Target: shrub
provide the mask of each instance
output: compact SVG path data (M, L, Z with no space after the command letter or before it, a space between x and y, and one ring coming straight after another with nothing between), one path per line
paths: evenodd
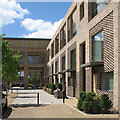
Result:
M103 94L100 99L99 104L100 108L103 114L104 113L109 113L109 111L112 107L113 105L111 101L110 99L109 101L109 96L107 94Z
M83 101L83 103L81 107L86 113L92 113L93 101L85 101L87 100Z
M80 98L82 98L84 100L86 96L86 92L84 91L80 91Z
M86 92L84 91L80 91L80 98L78 100L77 107L79 110L83 110L81 107L86 96Z
M49 90L51 87L51 83L49 83L48 86Z
M94 100L93 103L92 113L101 113L100 107L99 104L100 99L98 95L97 95L92 99Z
M55 90L55 84L51 84L50 88L51 90Z
M84 100L82 105L81 108L87 113L92 113L94 102L94 97L97 95L93 92L88 92L90 93L87 93L85 100Z
M48 88L48 84L46 82L45 87Z
M62 83L57 83L57 88L59 88L62 92Z

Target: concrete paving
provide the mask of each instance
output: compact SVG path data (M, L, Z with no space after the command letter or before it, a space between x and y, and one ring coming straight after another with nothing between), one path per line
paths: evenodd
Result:
M66 104L62 104L62 99L58 99L54 98L54 96L49 94L42 90L19 90L19 95L15 93L12 94L12 97L10 93L9 96L9 97L12 101L14 97L15 98L16 98L12 103L10 102L11 107L10 108L6 113L5 117L4 118L39 118L88 118L84 120L97 120L97 118L101 118L98 120L103 120L103 118L107 118L104 120L117 120L118 116L104 115L86 115L74 109L69 106L66 105ZM77 106L75 105L77 101L75 98L71 98L66 100L66 103L70 105L72 105L74 102L73 107ZM40 94L40 106L35 106L37 105L36 98L38 91ZM17 92L15 91L14 91L12 92ZM90 119L91 118L93 119Z
M47 93L42 90L19 90L19 94L16 99L13 103L12 105L15 106L32 106L39 105L37 104L38 102L38 92L39 94L39 103L41 105L45 105L58 104L62 104L62 102L57 100L58 99L53 98L55 97Z

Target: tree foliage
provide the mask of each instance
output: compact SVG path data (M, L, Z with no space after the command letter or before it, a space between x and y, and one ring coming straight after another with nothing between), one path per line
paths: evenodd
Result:
M31 75L30 79L30 83L35 84L40 84L41 79L41 75L39 71L36 75L33 73Z
M15 54L14 55L10 47L10 43L6 40L4 41L2 41L2 78L4 81L4 83L13 82L18 76L18 72L20 71L20 67L19 66L20 60L22 56L20 53L20 51L19 51Z

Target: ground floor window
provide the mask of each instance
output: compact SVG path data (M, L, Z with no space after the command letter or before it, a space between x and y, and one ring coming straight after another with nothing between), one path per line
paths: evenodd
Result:
M72 86L72 78L70 77L68 77L68 86Z
M60 83L62 83L62 78L60 78Z
M102 73L100 78L101 82L101 88L99 89L104 90L113 91L114 87L114 76L113 72L108 72L110 73Z

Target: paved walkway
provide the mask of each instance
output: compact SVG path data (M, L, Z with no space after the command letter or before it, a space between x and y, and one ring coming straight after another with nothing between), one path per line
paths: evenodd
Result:
M47 93L42 90L19 90L19 94L16 99L13 103L12 105L15 106L33 106L37 105L38 99L37 95L39 92L39 104L41 105L45 105L48 104L46 105L55 104L62 104L62 102L57 100L58 99L53 98L55 97Z
M75 98L71 98L67 100L66 99L66 104L62 104L62 99L58 99L54 98L54 96L47 93L42 90L19 90L19 95L17 94L12 94L12 97L10 98L16 98L14 102L11 104L11 108L6 112L6 116L8 116L4 118L88 118L84 120L97 120L97 118L102 118L98 120L103 120L103 118L108 118L105 120L118 120L112 118L117 118L117 116L115 115L86 115L72 108L73 107L75 108L77 100ZM37 102L36 98L38 91L40 94L40 106L37 106ZM94 119L89 119L89 118L93 118ZM69 106L73 105L72 106L72 107ZM110 118L112 119L107 119ZM66 105L67 104L69 105Z

